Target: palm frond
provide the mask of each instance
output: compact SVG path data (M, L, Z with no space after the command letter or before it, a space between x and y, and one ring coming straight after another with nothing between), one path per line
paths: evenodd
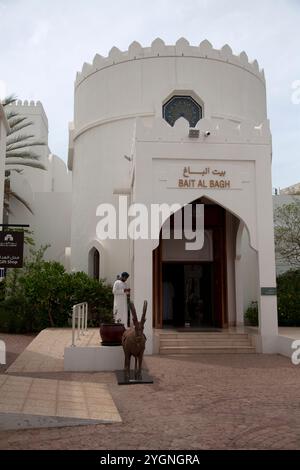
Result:
M16 126L10 131L8 135L10 136L10 135L15 133L19 131L25 129L23 128L28 127L32 125L32 123L30 122L26 123L21 123L21 124Z
M30 126L34 123L31 121L30 122L26 116L18 116L13 118L8 121L10 128L11 129L8 135L9 135L17 131L21 130L26 127Z
M8 153L14 150L24 149L25 148L37 146L42 146L46 144L44 142L34 141L32 142L18 142L7 145L6 149L7 153Z
M6 158L27 159L25 158L32 160L37 160L40 158L37 154L32 151L28 150L20 151L11 150L6 152Z
M16 143L21 141L26 140L30 138L32 138L36 137L32 134L22 134L14 136L14 135L9 138L8 138L6 142L10 145L12 143Z
M6 118L8 120L9 120L19 115L19 113L17 111L13 110L5 110Z
M9 162L5 163L8 165L19 166L25 166L37 169L46 170L46 168L43 164L39 162L34 160L28 161L24 160L24 161L20 159L20 161ZM18 170L21 171L23 170ZM13 171L13 168L12 169Z
M11 117L9 121L11 127L15 127L13 126L16 125L20 122L25 121L28 119L26 116L21 116L20 114L16 114L16 115Z
M33 214L33 212L29 204L20 196L10 188L10 176L12 171L19 173L23 173L23 169L15 168L19 166L24 167L29 167L37 169L46 170L46 167L38 161L40 157L31 149L35 147L48 145L45 141L30 140L36 137L32 134L19 133L24 129L35 124L26 116L20 115L16 110L7 108L9 105L15 103L17 99L14 94L5 98L2 103L5 108L6 106L6 115L10 128L6 144L6 161L4 197L4 207L8 215L12 213L9 206L10 199L13 198L17 200Z
M29 204L20 196L15 192L11 190L10 190L8 194L9 196L15 199L21 203L23 205L33 214L33 212Z
M15 172L19 174L21 174L24 172L22 171L24 170L20 169L13 168L8 170L6 168L5 173L5 178L9 178L11 173L11 172Z
M12 94L13 95L10 95L4 98L1 102L1 103L3 106L4 107L14 103L18 100L17 99L16 95Z

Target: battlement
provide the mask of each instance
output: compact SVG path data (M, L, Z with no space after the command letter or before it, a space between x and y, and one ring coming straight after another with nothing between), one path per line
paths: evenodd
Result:
M136 137L137 141L156 142L164 141L173 142L193 142L218 143L271 144L271 135L269 121L267 119L260 123L246 120L239 123L233 121L229 119L202 119L198 122L196 127L199 131L199 138L195 139L190 139L189 134L190 127L187 120L182 117L175 122L173 128L162 118L158 118L154 119L151 127L145 125L141 119L137 119Z
M48 127L48 119L41 101L27 100L17 100L16 102L9 105L10 107L15 108L18 113L27 115L33 114L37 115L41 115L47 127Z
M114 46L110 51L108 57L103 57L96 53L92 64L84 63L81 72L78 72L76 77L75 86L79 86L84 79L100 70L128 61L159 57L182 57L199 58L224 62L242 68L255 75L265 84L264 70L260 69L257 60L250 62L247 55L244 51L238 55L234 55L229 45L225 44L220 50L214 49L211 43L207 40L202 41L198 46L191 46L189 42L184 38L180 38L175 45L166 45L162 39L157 38L152 42L151 47L143 48L138 42L134 41L129 47L127 51L123 52Z
M42 103L40 101L28 100L18 100L15 102L15 106L36 106L43 107Z

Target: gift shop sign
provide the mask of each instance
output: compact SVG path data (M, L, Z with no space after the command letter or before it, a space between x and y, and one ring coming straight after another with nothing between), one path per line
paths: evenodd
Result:
M0 231L0 267L13 268L19 268L23 266L23 258L24 236L24 232L6 231Z

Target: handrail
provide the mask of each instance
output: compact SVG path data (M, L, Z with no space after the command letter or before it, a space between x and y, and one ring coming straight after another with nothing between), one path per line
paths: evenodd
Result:
M80 340L80 336L84 336L84 335L87 330L88 303L87 302L83 302L78 304L77 304L72 307L72 345L70 346L76 346L75 341L76 319L77 321L77 340Z

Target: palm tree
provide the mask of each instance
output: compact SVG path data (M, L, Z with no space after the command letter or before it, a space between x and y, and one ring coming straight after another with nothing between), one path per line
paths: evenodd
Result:
M11 172L16 171L14 172L22 173L22 169L18 168L18 165L22 167L26 166L39 169L46 170L45 166L39 162L39 155L32 150L36 146L43 146L48 145L42 141L33 140L35 136L32 134L28 134L21 132L27 127L31 126L34 123L25 116L22 116L14 110L10 109L9 105L15 103L17 99L14 95L12 95L5 98L2 103L6 113L6 117L10 127L10 130L7 136L6 147L6 163L7 168L5 172L4 203L4 211L8 214L10 213L9 202L10 198L17 200L33 214L32 210L29 205L24 199L11 189L10 180Z

